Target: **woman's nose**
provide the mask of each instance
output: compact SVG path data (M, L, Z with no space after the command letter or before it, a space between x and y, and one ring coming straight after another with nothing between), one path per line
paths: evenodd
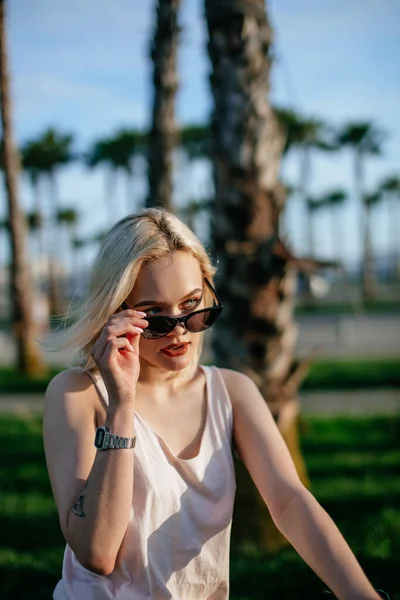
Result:
M186 335L188 332L188 331L184 323L180 322L178 323L177 323L172 331L167 335L172 336Z

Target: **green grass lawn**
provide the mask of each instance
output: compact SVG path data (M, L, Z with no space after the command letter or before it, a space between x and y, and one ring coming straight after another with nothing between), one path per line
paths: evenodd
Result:
M348 419L312 419L303 421L302 443L312 483L312 491L337 523L375 586L387 589L394 600L400 600L400 447L400 418ZM0 434L2 441L2 458L0 472L0 598L21 600L27 597L40 600L49 599L60 575L64 546L46 472L41 435L41 421L36 417L19 418L2 416L0 420ZM286 550L277 555L267 556L253 549L231 555L231 600L264 600L269 599L312 600L316 591L325 587L293 550Z
M400 358L388 358L376 359L360 358L349 360L316 360L312 365L309 373L302 386L302 390L330 390L386 388L396 388L400 387Z
M361 357L348 360L314 360L309 373L302 385L302 390L338 390L368 388L400 388L400 358L375 358L371 359ZM50 379L62 369L51 368L46 376L38 379L30 379L21 375L12 367L0 367L0 389L2 393L12 394L25 393L39 394L44 393Z

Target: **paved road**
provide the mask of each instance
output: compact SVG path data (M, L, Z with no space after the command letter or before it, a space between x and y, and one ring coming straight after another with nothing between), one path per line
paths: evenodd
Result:
M310 352L318 346L320 355L330 357L373 356L400 356L400 315L339 315L337 316L303 316L296 319L298 327L298 341L297 346L298 354L302 356Z
M303 415L324 415L328 416L337 415L355 416L388 415L400 414L400 389L393 389L389 390L376 390L333 392L324 392L302 393L300 398ZM18 414L41 413L43 409L43 395L0 395L0 414L13 413Z

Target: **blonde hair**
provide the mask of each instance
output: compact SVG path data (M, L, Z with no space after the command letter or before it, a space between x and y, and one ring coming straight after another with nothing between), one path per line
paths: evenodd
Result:
M115 224L103 239L92 268L87 296L79 308L69 312L65 319L74 322L72 326L66 327L61 331L54 332L43 345L47 350L54 351L69 349L79 353L75 364L86 370L96 370L97 367L90 353L94 344L111 315L115 313L132 290L142 265L164 257L176 251L185 251L194 256L199 262L203 276L211 282L216 271L204 246L192 231L179 218L163 209L150 208L126 217Z

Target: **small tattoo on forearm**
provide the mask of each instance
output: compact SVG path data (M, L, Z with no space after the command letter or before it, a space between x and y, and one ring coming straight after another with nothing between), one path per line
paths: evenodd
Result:
M84 511L84 501L85 497L84 492L87 486L87 482L78 499L74 505L72 509L73 514L81 518L86 517L86 513Z

